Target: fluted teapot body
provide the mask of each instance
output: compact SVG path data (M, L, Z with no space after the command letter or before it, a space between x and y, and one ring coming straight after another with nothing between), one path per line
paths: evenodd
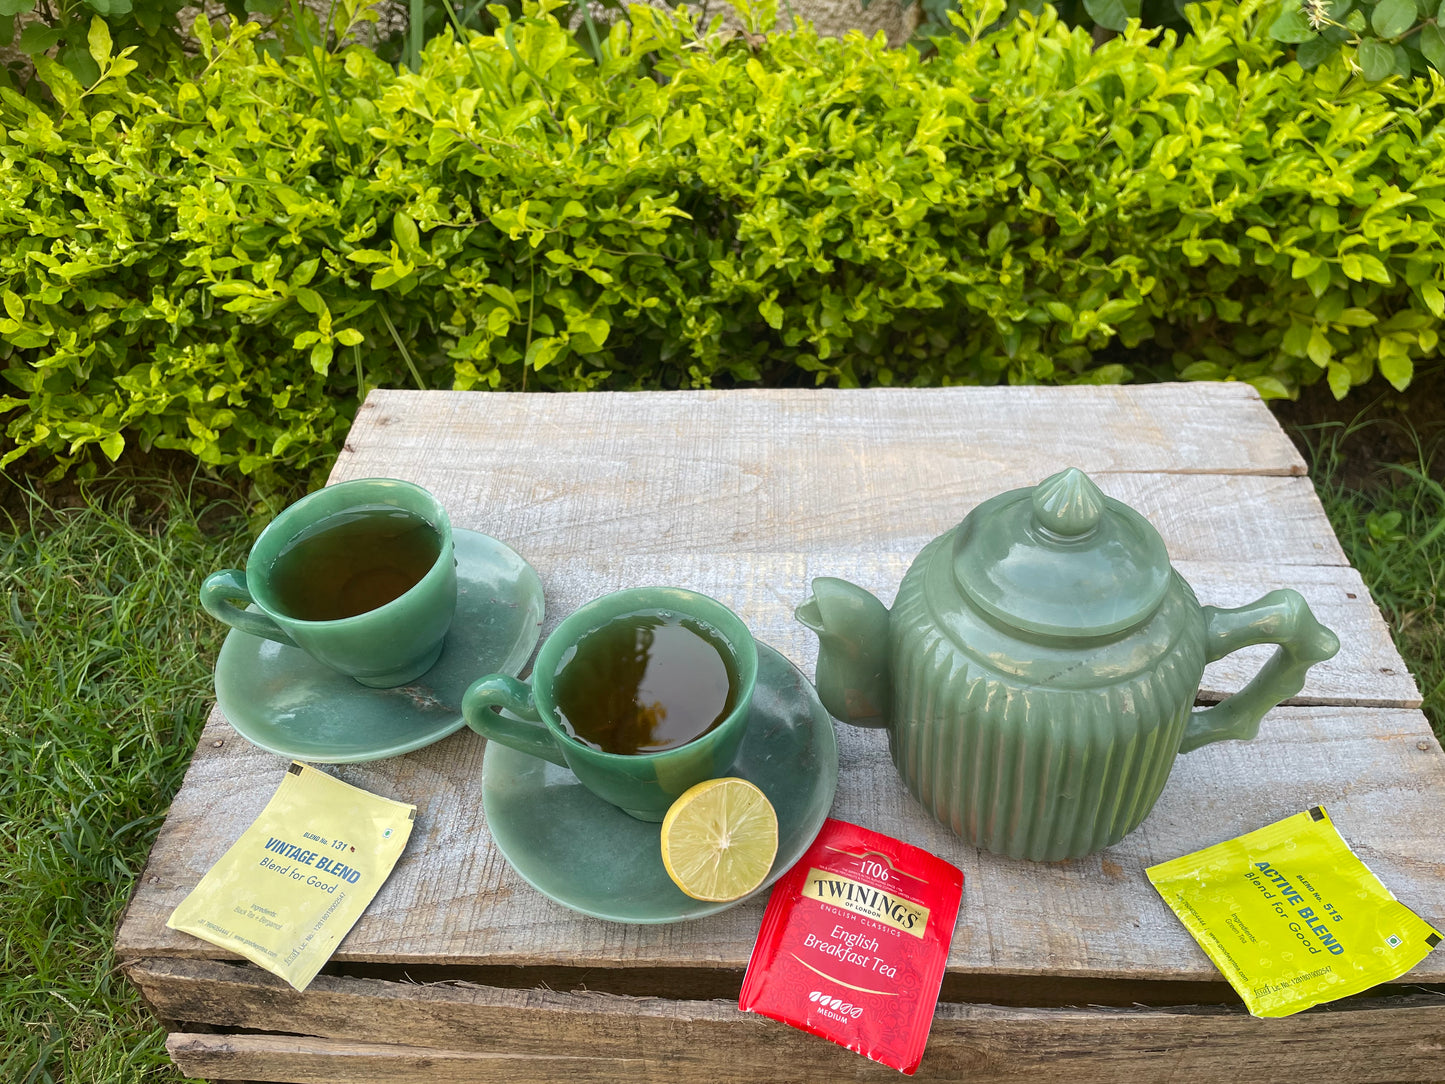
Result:
M1014 857L1055 860L1085 855L1117 841L1145 820L1167 781L1175 756L1216 740L1253 738L1267 709L1300 690L1308 666L1334 654L1339 644L1295 591L1276 591L1237 611L1204 606L1170 564L1161 537L1140 514L1105 495L1081 472L1070 468L1038 485L995 496L922 550L904 577L891 612L869 593L839 579L819 578L797 616L821 636L816 680L823 702L836 717L855 725L887 728L891 757L909 790L933 816L971 844ZM1244 690L1208 709L1192 707L1206 663L1246 644L1276 642L1281 648Z

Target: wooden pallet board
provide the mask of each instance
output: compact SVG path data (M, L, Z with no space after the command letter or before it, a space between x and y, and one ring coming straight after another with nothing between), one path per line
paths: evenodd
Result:
M691 463L742 462L764 470L781 456L870 465L858 471L873 478L880 456L908 459L926 466L947 461L952 471L992 476L1011 473L1030 450L1069 455L1071 464L1092 473L1128 472L1305 475L1304 460L1248 385L1204 382L1171 385L833 390L749 390L563 394L374 391L361 408L338 470L354 477L361 471L386 471L399 458L437 470L464 472L523 469L541 453L565 457L580 452L613 463L651 459L688 472ZM485 449L485 459L469 460L454 453L458 449ZM807 462L794 476L812 476L818 468Z
M435 395L422 411L406 409L414 393L374 392L363 408L332 480L398 473L446 496L454 524L500 537L544 569L592 552L625 556L690 554L732 559L739 576L758 553L915 552L985 499L1006 489L1033 484L1070 464L1095 473L1103 491L1134 507L1159 529L1174 560L1251 561L1272 565L1347 564L1292 445L1262 407L1233 390L1216 392L1233 408L1215 425L1202 423L1214 398L1147 423L1137 402L1119 389L1071 389L1082 408L1065 412L1038 408L1055 389L999 389L941 389L949 409L933 409L920 392L686 393L555 396ZM993 403L1014 405L1003 424L980 425ZM1047 432L1027 421L1059 415ZM447 452L461 441L475 453L461 456ZM827 403L850 404L850 409L830 415Z
M167 1046L181 1070L196 1076L326 1082L337 1081L552 1084L555 1080L672 1082L692 1078L751 1084L756 1081L897 1080L897 1071L765 1018L736 1012L735 1006L719 1002L624 998L608 995L448 987L393 991L374 981L317 979L324 987L305 1005L279 988L269 1004L248 984L183 983L193 999L211 998L222 1013L268 1031L299 1019L334 1036L176 1033ZM1438 1081L1440 1055L1437 1035L1445 1023L1445 993L1420 992L1265 1021L1228 1007L1038 1009L939 1003L917 1081L1068 1084L1228 1080L1267 1047L1288 1063L1290 1078L1332 1083ZM148 974L157 997L174 985Z
M1418 709L1420 695L1358 573L1347 564L1293 446L1249 387L1229 383L1114 388L976 388L553 395L375 392L363 407L331 480L378 475L409 478L437 493L457 526L483 531L514 547L539 570L548 604L543 633L583 602L620 587L667 582L706 591L738 611L758 636L812 675L817 641L792 616L816 575L845 576L890 602L918 549L988 497L1075 464L1154 523L1201 603L1233 608L1277 587L1295 587L1343 641L1339 655L1312 671L1299 695L1267 716L1255 741L1218 743L1179 759L1158 805L1139 829L1103 853L1060 864L1011 861L966 847L908 796L888 757L885 735L839 726L840 783L832 814L897 836L953 860L966 874L963 906L921 1079L1212 1080L1289 1043L1291 1073L1327 1080L1428 1080L1445 1019L1445 955L1429 955L1401 981L1411 986L1280 1021L1253 1020L1146 880L1144 868L1319 804L1396 896L1438 925L1445 921L1445 756ZM251 747L214 712L117 935L117 952L157 1013L180 1024L169 1047L185 1072L225 1079L323 1080L748 1079L892 1078L893 1072L776 1023L737 1012L733 999L761 920L761 899L683 926L624 926L582 917L545 899L514 874L491 842L478 793L485 742L466 730L402 758L326 769L364 789L419 805L416 831L394 873L312 988L302 994L163 922L268 800L286 761ZM1226 697L1256 671L1270 649L1261 646L1213 663L1201 679L1200 702Z
M1005 859L966 846L927 814L900 784L881 732L839 728L841 785L831 815L856 823L879 826L958 865L965 873L964 911L949 956L949 972L1016 976L1046 973L1061 978L1209 981L1217 976L1212 965L1148 884L1145 867L1238 835L1316 804L1324 804L1348 841L1396 894L1428 920L1445 924L1445 854L1438 845L1439 795L1445 792L1445 757L1418 710L1317 707L1275 709L1254 742L1216 744L1179 759L1156 808L1140 828L1112 847L1081 860L1044 864ZM572 967L745 967L760 922L763 901L750 901L704 922L648 927L619 925L577 915L537 894L508 866L492 844L476 792L465 783L479 777L486 742L465 730L431 748L394 760L329 769L339 777L373 792L419 805L412 841L389 881L333 957L338 961L433 966L499 965L529 967L555 962L559 943ZM216 948L164 926L165 918L261 809L286 770L284 759L255 750L219 723L203 736L187 785L176 798L118 937L117 952L124 958L166 955L216 957ZM1436 953L1410 973L1411 982L1445 982L1445 955Z

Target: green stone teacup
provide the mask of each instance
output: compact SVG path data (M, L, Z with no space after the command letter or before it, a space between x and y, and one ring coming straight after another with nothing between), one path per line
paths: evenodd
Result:
M301 498L265 527L250 550L245 571L230 568L209 575L200 589L200 600L207 613L243 632L299 648L323 664L369 687L385 688L408 684L429 670L439 657L456 608L457 586L453 538L447 513L432 495L415 484L391 479L362 479L335 484Z
M757 645L743 621L727 607L706 596L680 588L646 587L619 591L586 604L563 621L541 644L529 684L499 673L479 678L466 692L461 709L468 726L489 739L571 770L588 790L640 820L660 822L675 799L695 783L728 774L745 732L758 670ZM632 683L643 670L648 696L699 680L697 670L708 670L709 697L715 689L711 667L719 659L726 672L727 696L702 713L710 723L702 732L689 738L687 730L653 741L653 723L670 709L637 710ZM710 645L696 654L663 655L660 648L664 631L681 624L695 631ZM628 718L629 736L587 730L578 724L582 712L603 721L614 711ZM635 643L647 643L648 651L612 650L614 630L630 631L640 629ZM682 715L691 696L680 696L670 711ZM646 739L638 739L639 716L646 717ZM653 752L662 741L681 742ZM628 690L623 698L614 695L619 688ZM500 715L498 707L518 718Z

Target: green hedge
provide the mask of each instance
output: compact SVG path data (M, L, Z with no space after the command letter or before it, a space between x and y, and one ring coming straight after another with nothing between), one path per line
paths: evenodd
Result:
M985 33L1003 4L985 4L964 40L944 41L929 59L864 38L820 39L806 29L757 41L692 34L684 20L644 7L611 31L595 64L542 4L489 37L433 40L420 73L393 70L364 49L272 60L245 26L216 41L200 21L201 58L165 83L140 83L98 25L90 43L103 77L87 90L54 63L41 66L56 102L43 106L6 89L0 107L0 366L13 389L0 403L10 458L36 450L64 467L96 445L113 459L127 446L176 448L259 475L324 470L343 438L361 392L374 386L569 389L727 385L1120 381L1135 357L1154 359L1172 376L1245 379L1273 397L1326 377L1338 396L1379 372L1403 388L1417 358L1435 353L1445 307L1445 85L1438 76L1368 85L1336 58L1306 73L1269 40L1270 5L1210 3L1190 8L1195 32L1181 40L1136 29L1099 47L1046 12Z

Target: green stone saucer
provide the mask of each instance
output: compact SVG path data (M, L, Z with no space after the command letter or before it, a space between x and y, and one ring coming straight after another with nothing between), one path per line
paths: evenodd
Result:
M252 744L276 754L313 763L356 763L400 755L431 744L464 727L460 706L465 689L480 675L496 672L517 676L538 642L544 610L542 587L534 569L500 541L474 531L454 529L458 590L457 611L436 665L412 684L392 689L368 688L320 664L301 650L233 630L228 634L217 661L215 676L216 701L232 726Z
M638 821L586 790L567 769L490 742L484 754L482 777L483 806L492 838L513 869L528 883L555 902L587 915L611 921L642 924L677 922L716 914L742 901L708 902L689 898L676 887L665 872L660 853L660 824ZM730 774L748 779L765 791L779 818L779 850L768 877L757 893L771 885L801 857L818 833L832 803L838 775L838 753L832 721L806 677L776 651L759 642L759 669L748 729Z

